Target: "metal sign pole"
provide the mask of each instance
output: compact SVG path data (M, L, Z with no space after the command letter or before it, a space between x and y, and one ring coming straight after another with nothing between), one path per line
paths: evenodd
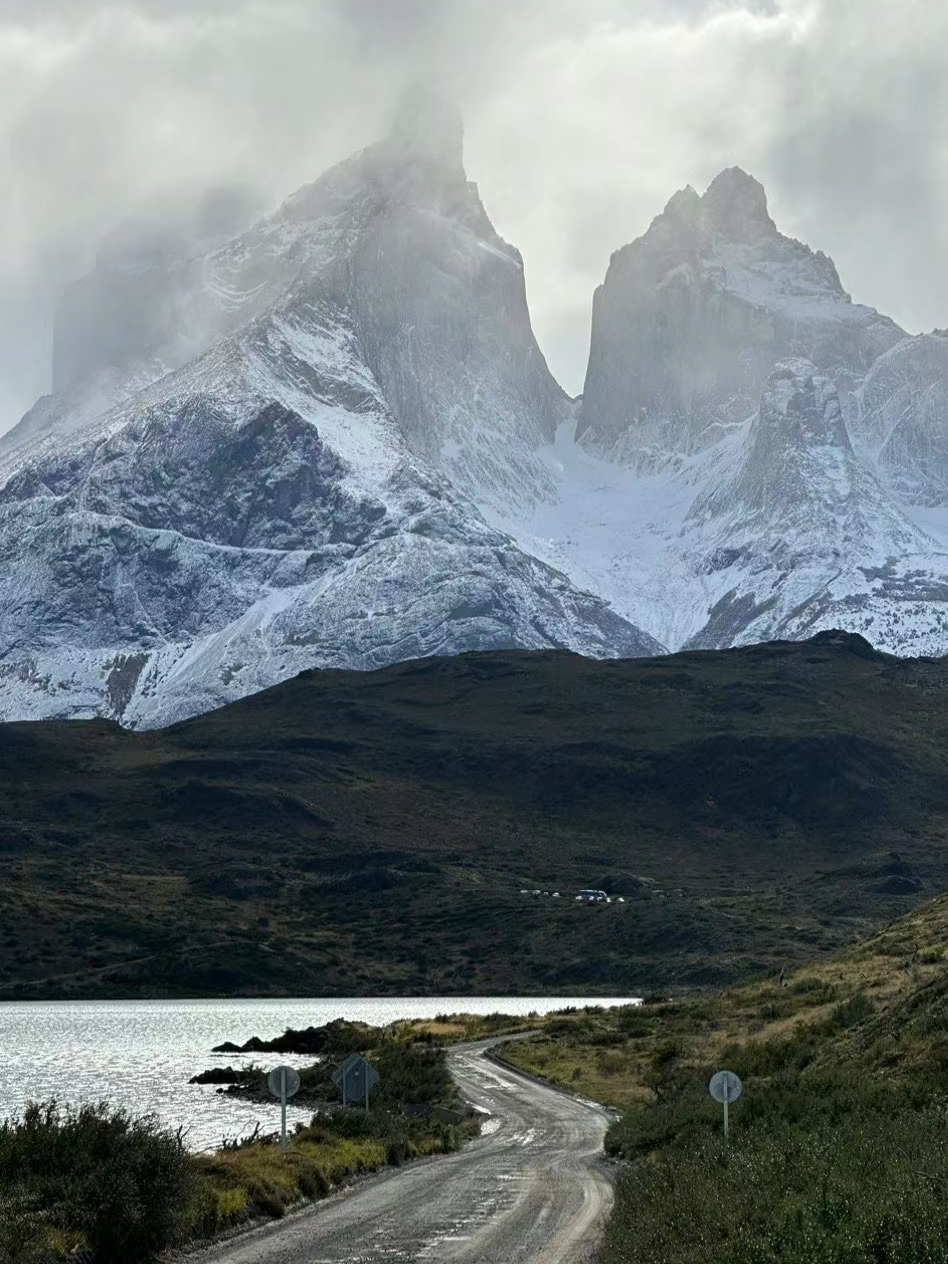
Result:
M711 1096L723 1106L723 1127L724 1137L728 1139L729 1131L729 1105L740 1097L742 1092L742 1085L739 1076L732 1072L724 1070L715 1073L710 1082L709 1089Z
M279 1100L281 1105L281 1117L280 1148L284 1153L288 1147L286 1117L287 1102L296 1096L301 1086L300 1076L294 1068L285 1066L274 1067L268 1074L266 1083L271 1095Z
M286 1069L282 1067L280 1076L281 1100L281 1148L284 1152L287 1148L286 1121L287 1095Z

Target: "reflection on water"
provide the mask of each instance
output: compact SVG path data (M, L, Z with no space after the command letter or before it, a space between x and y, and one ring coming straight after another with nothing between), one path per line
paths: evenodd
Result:
M543 1013L569 1006L624 1004L624 998L508 998L439 997L317 1000L236 1000L20 1003L0 1004L0 1119L19 1113L26 1101L54 1098L69 1103L108 1101L135 1114L155 1112L167 1126L186 1128L189 1147L198 1150L217 1147L222 1140L251 1132L258 1123L266 1132L279 1126L279 1108L220 1097L212 1087L188 1084L191 1076L210 1066L256 1062L300 1065L313 1060L285 1055L212 1055L211 1048L227 1040L240 1044L254 1035L270 1039L288 1029L324 1024L337 1016L381 1026L399 1019L455 1012L528 1014ZM307 1112L290 1111L287 1121L310 1118Z

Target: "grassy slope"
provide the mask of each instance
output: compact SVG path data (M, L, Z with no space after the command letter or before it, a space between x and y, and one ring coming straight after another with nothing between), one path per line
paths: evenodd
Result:
M695 993L644 1006L585 1010L550 1017L542 1037L506 1046L505 1057L514 1064L625 1112L654 1105L693 1081L706 1088L703 1078L729 1059L742 1058L751 1066L756 1048L779 1049L786 1064L794 1042L814 1053L809 1068L846 1062L899 1084L930 1075L934 1060L948 1071L948 897L943 894L844 952L819 959L778 976L758 979L720 991ZM859 1022L826 1030L832 1014L861 996ZM944 1013L944 1038L939 1032Z
M561 653L491 653L405 664L376 673L312 672L239 704L160 733L131 734L103 722L6 725L0 732L0 997L487 992L603 992L715 983L831 950L948 885L948 857L942 845L948 819L948 663L886 660L856 638L601 664ZM521 887L570 890L590 883L626 893L628 904L596 908L518 894Z
M565 1086L616 1105L624 1114L607 1139L607 1149L632 1163L620 1182L615 1213L602 1254L603 1264L758 1264L805 1259L812 1264L905 1264L948 1259L948 1056L948 896L942 896L848 951L773 979L644 1007L584 1012L553 1018L540 1039L508 1047L508 1059ZM726 1145L720 1134L720 1110L706 1093L709 1076L723 1065L742 1076L746 1092L732 1108L732 1142Z

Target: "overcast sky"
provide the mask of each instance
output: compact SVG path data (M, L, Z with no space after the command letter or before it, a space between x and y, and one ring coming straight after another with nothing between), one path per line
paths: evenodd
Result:
M913 332L948 323L948 5L938 0L353 0L0 0L0 431L9 427L48 384L51 311L64 284L90 267L100 237L129 215L195 197L211 186L248 183L268 206L384 131L393 100L405 82L429 73L456 92L467 118L467 167L499 232L523 251L535 328L553 370L571 393L582 389L591 299L613 250L641 233L675 190L690 182L701 191L722 166L740 164L764 181L779 228L832 255L852 296L888 312Z

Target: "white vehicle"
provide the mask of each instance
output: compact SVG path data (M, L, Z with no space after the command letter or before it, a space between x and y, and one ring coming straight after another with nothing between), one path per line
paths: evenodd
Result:
M583 889L576 898L584 901L588 903L606 903L610 902L606 892L598 889Z

